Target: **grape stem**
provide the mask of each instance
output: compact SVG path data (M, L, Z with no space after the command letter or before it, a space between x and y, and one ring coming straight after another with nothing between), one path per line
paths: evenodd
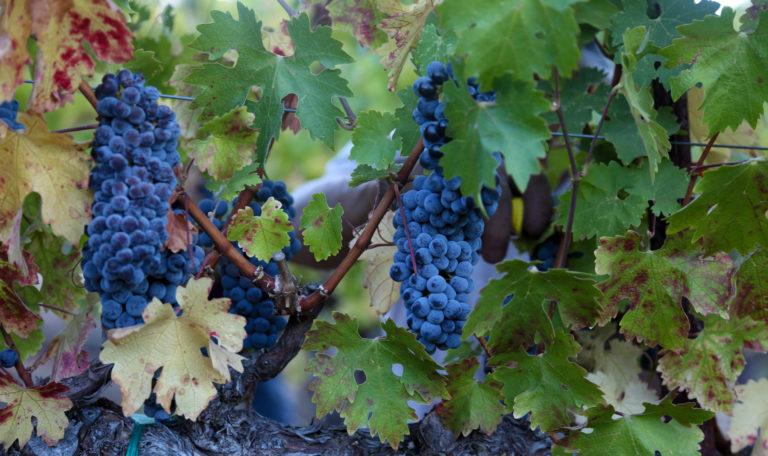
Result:
M569 210L565 233L562 236L559 248L555 259L554 268L562 268L566 267L567 257L571 241L579 184L581 180L586 175L601 128L607 115L608 110L620 86L616 84L611 91L608 99L602 111L600 119L593 136L582 171L579 172L575 159L574 151L570 142L560 100L559 79L559 74L556 66L553 71L555 98L554 103L565 141L566 148L569 155L572 190ZM549 310L550 318L553 316L555 303L552 303Z
M374 233L390 206L395 196L395 187L407 183L409 175L418 161L420 153L424 150L423 139L421 137L412 150L408 158L399 172L396 180L387 191L375 209L367 225L341 263L334 271L322 287L309 295L301 298L299 302L300 309L304 312L312 309L325 300L334 290L341 280L369 245Z
M478 341L489 359L493 357L493 354L489 347L487 342L485 338L478 336L475 332L474 336Z
M22 380L24 384L28 389L34 386L32 379L29 372L25 369L21 359L21 357L12 339L1 323L0 324L0 332L7 347L14 350L19 355L15 364L15 367L19 376Z
M78 88L79 90L85 97L93 107L95 110L98 104L98 100L93 90L85 81L81 81Z
M702 165L705 160L715 141L719 135L719 132L716 132L710 139L704 149L698 161L691 168L692 170L697 169L702 169ZM682 206L686 206L691 201L694 187L697 178L699 173L692 173L690 178L688 187L683 201Z
M88 130L94 129L98 128L99 124L89 124L85 125L57 130L52 130L51 133L60 133L58 134L73 132Z

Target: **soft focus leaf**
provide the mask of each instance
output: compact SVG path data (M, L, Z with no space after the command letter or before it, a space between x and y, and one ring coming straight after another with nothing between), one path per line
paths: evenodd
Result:
M253 114L248 112L244 106L240 106L225 114L211 120L202 126L197 135L198 139L194 139L189 142L189 155L194 158L201 171L205 171L216 181L225 181L232 177L235 172L252 163L252 159L257 142L258 132L250 128L255 118Z
M735 387L737 402L734 407L733 414L727 434L731 442L731 450L735 453L749 446L754 445L752 455L757 456L765 455L768 448L768 404L768 379L762 378L757 381L750 380L744 385L739 385Z

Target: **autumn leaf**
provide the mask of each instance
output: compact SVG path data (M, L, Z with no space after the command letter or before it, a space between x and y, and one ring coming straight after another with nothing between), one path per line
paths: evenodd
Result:
M72 312L76 311L81 299L85 296L85 290L81 284L79 263L82 257L79 250L71 247L63 237L57 236L47 230L38 230L29 235L29 241L25 246L33 254L40 273L44 277L40 290L40 302L47 304L56 315L66 321L71 318ZM23 296L22 297L28 305L33 304Z
M26 2L28 13L32 16L31 32L37 39L38 55L36 59L35 82L29 110L33 112L47 112L58 108L72 99L71 93L77 89L84 76L93 75L94 63L86 51L82 41L88 42L95 56L100 60L115 63L125 63L133 57L132 35L121 12L105 0L74 0L65 2L53 0L42 2Z
M42 196L42 212L43 222L52 226L54 233L63 236L73 245L78 245L84 227L90 220L90 207L93 197L88 189L89 157L84 151L85 145L75 143L69 136L49 132L42 116L18 112L18 120L27 127L26 133L20 134L6 128L4 123L0 124L0 194L4 196L0 202L0 238L7 239L12 227L12 220L28 194L35 191Z
M224 181L232 177L235 172L250 164L254 155L258 137L258 132L250 128L256 115L248 112L245 106L240 106L225 114L211 120L201 127L196 138L189 142L189 153L199 166L201 170L206 172L216 181Z
M744 385L739 385L734 388L738 402L734 405L733 416L727 433L731 441L731 450L735 453L750 445L755 445L752 454L756 456L765 455L768 449L768 379L762 378L758 381L750 380Z
M294 230L287 214L281 209L282 204L271 196L263 205L260 217L255 217L252 208L248 207L242 209L232 216L232 223L226 237L231 241L237 241L239 246L244 250L247 255L265 261L270 261L272 255L290 244L290 238L287 233Z
M395 245L387 245L392 242L395 229L392 221L396 213L389 211L383 218L373 236L370 244L377 247L369 248L360 255L359 260L365 261L363 286L369 290L371 305L380 316L387 313L391 307L400 297L399 291L400 285L391 278L389 274L393 256L397 249ZM350 243L350 247L358 241L356 236Z
M8 261L8 256L5 246L0 243L0 319L5 330L17 335L28 337L30 333L36 329L41 320L39 316L29 310L20 299L13 287L14 283L22 285L29 285L37 281L37 268L34 264L31 256L27 255L28 267L35 275L24 275L21 270ZM34 276L34 281L30 279Z
M17 87L23 83L26 63L30 60L27 48L27 39L30 33L31 19L27 8L28 2L23 0L9 0L4 2L0 17L0 42L5 49L0 54L0 68L4 68L0 75L0 102L6 101L13 98Z
M244 317L228 313L231 301L223 297L208 301L208 294L214 282L208 278L192 280L186 286L177 288L177 300L182 311L181 316L177 316L171 306L163 304L155 298L148 304L142 314L145 324L110 330L99 359L104 363L114 363L112 379L119 385L123 399L122 404L123 412L127 417L136 412L150 394L152 377L157 370L163 368L154 389L158 403L170 413L171 401L175 399L177 413L194 421L216 395L215 383L222 384L230 380L229 367L242 372L242 357L236 354L242 349L242 341L246 337ZM203 356L200 348L206 348L209 356ZM212 341L212 336L217 339L218 345Z
M168 220L166 227L169 237L163 246L175 253L182 251L186 251L189 245L188 242L193 234L198 233L197 228L190 222L185 213L177 213L170 209L166 216Z
M0 442L7 450L17 439L21 448L27 444L35 428L39 437L50 446L56 444L64 435L65 431L69 424L69 419L64 413L72 407L72 402L61 394L69 390L66 386L54 382L41 386L36 386L27 388L16 382L10 374L0 371L0 402L8 404L5 408L0 409ZM32 421L33 416L37 422L36 429Z

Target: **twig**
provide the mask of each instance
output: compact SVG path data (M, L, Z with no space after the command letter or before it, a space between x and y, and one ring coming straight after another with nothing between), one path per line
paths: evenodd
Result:
M346 130L353 130L356 126L356 116L352 110L348 102L345 97L339 97L339 101L340 101L345 111L347 119L348 120L344 121L337 117L336 120L340 127Z
M21 356L18 356L16 361L15 366L16 370L26 387L30 388L34 386L32 379L29 372L25 369L23 364L21 360ZM2 333L2 336L7 347L16 351L18 355L18 352L12 339L3 326L0 322L0 333Z
M186 232L186 236L187 250L190 260L191 264L191 269L194 270L195 268L194 254L193 253L191 243L190 224L187 219L187 215L189 212L188 199L186 198L184 199L185 209L185 215L184 219Z
M286 310L291 311L293 310L295 306L297 288L295 279L291 273L287 263L285 254L281 251L279 251L273 254L273 259L278 267L283 284L282 287Z
M357 227L352 224L347 218L342 215L341 217L342 221L348 225L352 231L355 237L359 235L359 231Z
M365 228L341 263L334 271L329 278L319 289L308 296L302 297L299 303L302 311L310 310L326 299L334 290L341 280L368 246L377 227L388 210L395 196L394 187L399 183L407 182L408 177L416 163L423 148L423 138L420 138L397 176L397 181L387 191L379 203Z
M393 185L398 207L400 215L402 219L403 226L411 255L412 266L414 270L414 274L418 274L417 266L415 256L415 252L407 224L407 219L405 215L403 206L402 201L399 190L398 186L396 183Z
M78 89L82 93L92 106L93 106L94 110L96 109L98 104L98 100L93 90L86 82L81 80Z
M583 178L586 174L588 170L588 166L591 160L596 143L599 137L599 133L601 129L605 119L607 116L607 112L614 98L618 91L619 87L617 84L611 91L609 97L603 110L601 114L601 117L597 126L591 142L583 168L581 178Z
M66 133L80 131L95 129L99 127L99 124L88 124L86 125L56 130L52 130L51 133Z
M298 15L297 11L296 11L291 7L287 3L285 0L277 0L277 1L283 8L290 17L294 17Z
M53 306L49 304L39 303L37 304L41 307L46 308L66 314L73 316L77 315L76 314L70 311L54 306Z
M696 168L701 167L703 163L712 147L720 132L716 132L710 139L704 149L699 159L696 163L692 168ZM690 202L692 198L693 191L697 177L697 174L692 174L690 178L689 183L684 200L683 201L682 206L686 206Z
M473 334L474 336L478 341L489 359L493 357L493 354L489 347L487 342L485 338L481 337L476 334Z
M688 168L690 173L696 173L697 171L724 166L730 166L743 164L751 160L749 159L735 162L726 162L707 165L696 166L692 165Z

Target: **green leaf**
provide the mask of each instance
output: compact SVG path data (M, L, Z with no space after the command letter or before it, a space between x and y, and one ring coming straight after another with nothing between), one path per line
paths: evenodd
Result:
M624 1L624 11L614 16L611 31L614 46L619 46L623 44L622 37L625 31L643 25L647 30L647 39L660 48L670 46L674 39L681 37L676 28L681 25L689 24L695 20L702 19L708 15L715 14L720 5L716 2L708 0L704 0L697 3L692 0L659 0L655 1L659 11L655 18L648 17L649 7L645 2L631 1Z
M588 67L580 69L572 79L560 79L560 92L561 106L567 129L569 133L581 133L585 125L591 121L594 113L601 112L607 101L610 89L602 82L606 75L600 69ZM543 116L550 125L560 126L558 117L555 111L548 111ZM554 96L554 89L551 83L545 81L539 84L539 88Z
M197 138L189 142L189 155L194 158L201 171L205 171L216 181L225 181L231 178L235 172L252 163L252 158L258 137L258 132L250 128L255 118L253 114L247 112L245 106L240 106L225 114L209 121L199 130Z
M708 252L737 250L743 255L747 255L757 247L768 245L768 161L760 160L753 160L743 164L731 166L722 166L705 172L702 178L695 184L694 191L700 195L689 204L669 217L669 224L668 232L675 233L690 227L694 231L692 241L702 240Z
M574 4L573 8L577 22L580 24L588 24L598 29L607 29L611 25L612 19L619 9L612 2L612 0L587 0Z
M758 322L768 320L768 283L765 279L765 273L768 269L768 252L763 248L754 253L737 268L734 274L734 295L731 302L730 315L739 318L750 317Z
M411 57L413 63L419 75L426 75L427 66L430 62L435 61L445 62L448 56L452 55L455 49L457 37L452 30L444 30L442 34L438 34L437 30L434 24L427 24L422 30L418 44L412 52Z
M308 245L316 260L324 260L338 252L342 244L342 222L343 208L339 202L332 210L328 207L325 195L321 193L315 193L312 199L304 209L301 218L300 228L304 229L303 236L304 242Z
M481 82L486 83L511 71L516 79L529 81L534 73L543 79L549 79L554 65L563 74L569 74L576 69L580 54L578 43L579 28L570 5L579 0L552 1L548 0L489 0L473 3L469 8L465 0L447 0L439 8L440 28L454 30L458 38L456 54L465 56L468 73L479 74Z
M704 317L704 328L695 339L688 339L676 350L667 349L660 353L659 369L664 383L670 389L679 388L688 392L689 397L695 398L707 409L730 414L735 399L732 387L745 365L745 360L741 352L742 348L750 342L764 344L768 341L768 328L765 321L757 322L747 318L743 319L732 317L728 320L715 315Z
M558 310L564 324L575 329L595 325L602 311L600 301L601 295L591 275L559 269L552 269L546 272L529 271L530 264L519 260L511 260L497 265L497 271L504 275L500 278L491 280L481 291L479 301L469 316L463 332L465 339L473 334L484 336L490 332L492 351L499 349L513 349L532 346L536 339L536 334L547 343L551 343L555 338L554 330L547 314L542 305L551 301L558 301ZM509 295L514 295L506 304L502 305Z
M388 169L381 170L375 169L368 165L358 165L351 173L349 184L350 187L355 187L369 181L388 178L391 172L397 173L402 168L402 164L395 163Z
M641 414L626 416L616 419L613 407L600 405L586 411L588 432L582 430L570 432L566 437L558 441L559 448L575 451L584 456L601 456L607 454L618 456L654 456L658 452L663 455L686 455L699 453L699 443L704 437L703 433L695 424L700 424L713 417L713 413L695 408L693 403L679 404L672 404L672 398L668 397L660 404L656 405L649 403L645 403L645 411ZM664 415L673 418L668 422L663 419Z
M469 94L462 80L459 87L453 84L445 84L442 91L447 97L445 114L449 122L448 134L454 138L440 149L445 154L440 163L444 170L446 179L461 175L461 193L468 196L473 195L476 201L480 201L481 185L495 189L495 170L498 164L492 153L499 150L505 157L507 172L514 180L518 188L526 188L530 176L541 172L538 161L546 155L544 141L551 136L546 121L538 115L548 110L550 105L541 92L535 90L532 84L512 81L509 77L495 82L496 103L476 102ZM462 75L461 70L457 64L457 74Z
M419 125L414 121L412 113L417 106L418 96L409 88L397 91L397 95L403 106L395 110L395 117L398 121L393 138L394 141L400 141L401 147L401 156L408 156L417 143L421 135Z
M207 181L205 187L215 194L220 192L220 198L227 201L231 200L237 197L242 190L247 186L255 186L263 181L257 173L259 165L255 163L234 172L233 176L223 182Z
M352 136L353 147L350 153L350 158L360 164L366 164L380 170L385 170L394 160L397 150L401 148L401 143L395 138L390 138L390 133L396 126L398 121L392 113L382 113L375 111L364 111L358 116L357 125Z
M667 66L674 66L680 63L692 63L692 67L670 81L673 98L677 99L691 87L701 84L706 93L705 97L699 109L704 110L703 121L708 125L710 136L729 127L735 130L744 119L754 128L758 119L764 112L763 104L768 98L768 86L765 82L765 76L768 72L768 11L760 12L760 22L756 30L749 34L733 30L735 12L726 6L719 16L709 16L692 24L680 26L678 30L684 37L675 40L673 45L661 50L660 54L668 59Z
M581 413L582 408L602 402L602 395L598 387L585 379L587 372L581 367L569 360L577 355L579 346L570 334L557 329L553 343L546 344L546 352L540 355L528 355L524 350L516 353L510 352L494 356L488 363L497 367L496 371L489 375L487 381L491 379L504 382L503 389L505 400L508 404L514 403L514 417L519 418L530 412L531 429L540 426L542 430L548 433L570 424L569 412ZM512 362L515 367L509 367Z
M678 199L684 197L688 184L689 176L685 169L676 167L670 160L662 160L654 179L651 179L651 173L642 169L633 168L633 180L625 190L630 194L642 196L646 200L655 202L651 209L656 216L671 214L679 209Z
M253 210L250 206L240 210L232 216L233 221L227 233L227 240L236 241L248 256L255 257L266 262L270 261L273 254L290 245L290 238L287 234L294 229L288 216L281 208L282 204L271 196L262 206L261 215L255 218Z
M395 449L405 434L409 433L407 421L418 418L406 401L426 403L438 398L447 398L449 394L443 376L436 371L440 368L425 351L414 335L396 326L392 320L387 320L382 326L387 335L374 339L360 338L357 321L341 313L334 313L335 325L316 319L303 347L306 350L318 350L317 356L310 361L306 370L316 376L310 387L314 392L313 400L317 405L317 416L321 417L335 409L339 411L351 433L368 424L372 435L377 433L382 441L387 440ZM365 381L358 385L354 373L359 370L365 374ZM336 346L337 352L332 356L326 354L326 349ZM392 369L397 366L402 366L402 375L396 375Z
M699 245L691 245L685 237L670 236L663 249L653 251L645 250L640 235L631 231L624 236L600 239L600 246L596 252L596 273L611 275L597 286L605 293L606 318L613 318L618 310L618 303L623 299L629 299L631 307L621 320L622 331L628 336L646 340L649 345L660 344L669 349L678 349L686 343L690 325L680 303L683 296L688 298L696 310L704 314L713 313L724 314L730 291L730 278L728 272L732 264L728 255L720 254L708 258Z
M648 203L645 195L635 194L623 195L621 191L632 185L638 173L648 173L637 169L623 167L614 161L607 166L599 163L591 164L586 175L579 184L573 224L573 235L575 239L605 236L623 233L631 226L639 226ZM555 224L563 226L567 225L572 189L560 196L560 204L557 209L558 213Z
M482 384L474 379L474 375L480 364L476 357L468 359L463 359L445 366L448 380L448 388L451 398L441 402L435 407L435 412L441 417L444 424L456 435L467 436L477 428L489 435L493 433L507 411L506 407L502 401L502 383L489 377Z
M28 305L40 302L47 304L52 311L63 320L68 321L79 306L80 301L85 295L85 290L82 286L79 278L81 255L78 249L72 247L63 237L57 236L47 230L39 230L32 233L29 237L29 243L23 247L35 256L35 263L39 268L38 272L43 276L43 281L40 289L41 301L27 302ZM65 312L53 309L61 309Z
M218 59L232 48L238 52L237 62L230 67L217 63L210 63L192 71L186 82L206 87L195 99L192 108L203 107L201 119L206 120L245 104L255 116L254 128L260 131L257 147L257 163L262 166L269 143L279 136L283 111L282 98L291 93L297 94L299 100L296 114L303 128L307 128L312 136L332 148L337 116L343 113L331 103L334 96L352 96L335 65L352 62L351 57L341 50L341 44L331 37L330 27L320 26L311 31L308 15L302 14L287 22L287 28L295 47L295 54L289 57L278 56L266 50L262 40L261 25L252 10L238 2L238 21L229 14L218 11L211 12L213 23L197 26L201 35L189 46L208 53L211 60ZM257 102L247 99L253 86L261 87L261 97ZM316 75L311 71L311 67L316 61L327 67Z

